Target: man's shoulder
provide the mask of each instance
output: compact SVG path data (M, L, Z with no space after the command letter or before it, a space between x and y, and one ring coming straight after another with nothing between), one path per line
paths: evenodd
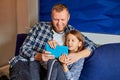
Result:
M74 28L72 25L68 24L69 29L70 28Z
M42 21L42 22L37 23L38 25L45 26L52 26L52 23L50 22L46 22Z
M33 24L33 28L38 29L46 29L44 28L49 29L50 29L52 25L51 22L42 22L44 21L36 23L35 24L34 26Z
M71 30L72 30L76 29L71 25L69 25L71 24L67 25L65 32L67 32Z

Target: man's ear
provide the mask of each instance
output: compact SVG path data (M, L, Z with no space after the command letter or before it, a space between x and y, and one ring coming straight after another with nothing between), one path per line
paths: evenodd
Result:
M68 14L68 22L70 18L70 14Z

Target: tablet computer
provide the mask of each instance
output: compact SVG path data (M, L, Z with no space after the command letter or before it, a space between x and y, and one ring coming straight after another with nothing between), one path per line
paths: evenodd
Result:
M52 56L53 55L56 57L54 58L58 58L63 54L69 55L68 54L68 47L66 46L61 46L57 45L56 48L52 48L48 45L50 44L46 44L46 51L50 52Z

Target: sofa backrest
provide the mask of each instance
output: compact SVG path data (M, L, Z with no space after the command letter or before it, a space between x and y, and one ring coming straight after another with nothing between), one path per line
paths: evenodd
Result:
M27 36L27 34L19 34L17 35L16 46L15 55L16 57L19 53L19 50L22 45L24 41Z
M94 51L92 55L85 60L85 62L81 75L79 80L120 80L120 43L113 43L111 44L106 44L99 47Z

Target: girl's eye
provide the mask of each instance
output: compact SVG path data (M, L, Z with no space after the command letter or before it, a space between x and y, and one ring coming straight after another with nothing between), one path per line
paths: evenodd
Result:
M70 41L71 40L67 40L68 44Z
M67 41L70 41L68 38Z
M74 40L71 41L74 42Z

